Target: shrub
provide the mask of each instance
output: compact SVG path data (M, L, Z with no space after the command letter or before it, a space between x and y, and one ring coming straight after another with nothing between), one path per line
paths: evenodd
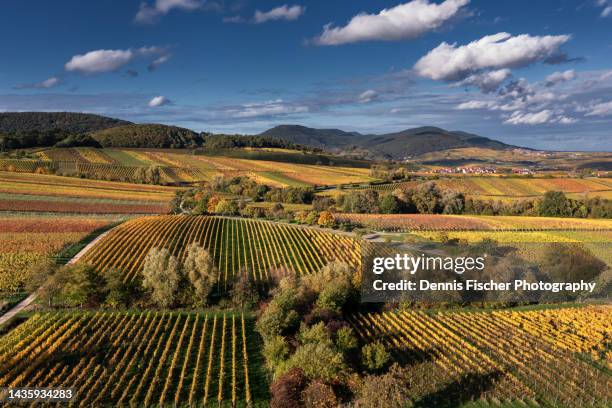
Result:
M358 341L351 328L347 326L343 326L337 330L335 335L336 339L335 341L336 345L341 351L346 352L351 350L357 348L358 344Z
M280 336L274 336L265 341L263 353L268 369L273 372L281 364L286 361L289 355L289 347L284 337Z
M293 408L302 406L301 401L301 395L307 384L307 380L303 371L299 368L293 368L277 378L270 386L271 400L269 405L273 408Z
M302 400L306 408L332 408L337 407L339 402L334 392L333 388L329 385L319 381L312 381L302 393Z
M343 376L346 372L347 368L344 362L343 355L335 350L329 344L313 343L307 343L297 348L296 352L291 356L285 365L279 367L281 372L277 371L277 375L282 374L282 372L294 368L301 368L308 379L317 379L328 382L337 380Z
M376 408L380 407L397 408L404 408L409 400L409 382L405 370L395 363L386 374L380 375L370 375L365 377L357 393L356 406L363 408Z
M376 371L382 369L386 365L390 358L389 354L381 342L377 341L376 342L368 344L362 347L362 363L368 370L372 371Z
M302 345L311 343L316 344L331 344L331 338L330 338L325 325L322 321L310 327L302 324L300 331L298 335L298 339Z

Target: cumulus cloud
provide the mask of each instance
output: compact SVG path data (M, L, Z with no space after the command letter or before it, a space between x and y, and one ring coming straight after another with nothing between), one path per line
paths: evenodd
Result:
M455 44L442 43L417 61L414 67L415 72L420 76L435 80L452 81L462 80L471 75L487 69L498 69L522 67L544 59L554 53L572 37L568 35L544 36L532 36L525 34L514 36L508 33L503 32L487 36L463 46Z
M157 56L158 65L168 60L166 48L152 46L150 47L143 47L135 49L119 50L109 50L103 49L91 51L86 53L73 56L65 65L65 69L68 71L78 72L84 74L93 74L116 71L139 57L148 57Z
M576 78L575 70L567 70L562 72L558 71L551 74L546 77L545 82L545 86L549 87L553 86L559 83L570 81Z
M362 103L366 103L370 102L374 100L378 97L378 93L374 90L370 89L365 91L359 95L359 101Z
M482 92L487 93L493 92L507 79L512 75L508 68L470 75L462 81L456 84L462 86L475 86L481 89Z
M263 23L270 21L277 20L283 20L292 21L297 19L304 13L306 9L304 6L296 5L289 6L287 5L282 5L266 12L264 12L257 10L254 15L253 21L258 24Z
M151 107L158 107L170 104L171 102L169 99L164 96L155 96L148 102L148 106Z
M54 76L40 82L34 83L20 84L14 87L17 89L47 89L52 88L60 84L61 82L59 78Z
M362 13L355 16L344 27L334 27L330 24L325 26L322 34L315 39L314 43L321 45L337 45L362 41L414 39L441 26L450 19L458 14L461 8L469 3L469 0L447 0L439 4L431 3L427 0L414 0L388 9L384 9L377 14Z
M174 9L189 11L195 10L202 7L203 2L199 0L155 0L151 5L145 2L141 2L139 10L134 19L137 22L143 24L152 24L158 21L163 16L167 14Z

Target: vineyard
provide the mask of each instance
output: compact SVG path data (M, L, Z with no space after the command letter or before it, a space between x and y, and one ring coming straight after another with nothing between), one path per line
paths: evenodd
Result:
M0 292L19 290L23 285L27 269L32 264L58 252L65 247L79 241L88 234L95 230L103 227L115 219L108 217L89 217L33 216L29 217L19 216L2 216L0 220Z
M612 195L612 183L609 179L601 178L514 178L492 177L467 177L455 177L433 180L439 188L459 191L470 197L485 199L525 198L542 196L546 191L560 191L572 195L581 195L600 196L609 199ZM407 189L415 187L425 181L412 181L408 182L383 184L367 187L369 189L385 191L391 191L397 189Z
M99 241L82 259L101 270L116 268L125 272L127 279L132 279L140 272L145 257L151 248L167 248L180 259L185 259L187 246L194 242L207 248L213 257L218 268L218 284L226 287L236 274L246 269L255 280L266 282L270 277L270 271L278 268L302 275L317 271L331 260L338 259L357 267L360 262L359 242L347 236L332 233L313 228L301 227L266 221L207 216L158 216L140 218L126 222L114 229Z
M36 152L37 159L0 159L0 170L14 172L37 173L49 173L56 172L82 174L91 178L120 181L129 181L138 169L152 166L159 167L161 182L167 184L209 181L218 176L248 176L261 183L281 187L293 186L332 185L372 181L367 168L356 168L348 167L235 158L231 157L195 155L186 150L152 149L107 149L85 148L55 148Z
M434 214L334 214L335 219L340 222L348 222L376 230L401 232L418 231L538 231L561 230L612 231L612 220L606 219L555 218L549 217L503 216L438 215Z
M124 312L62 313L37 313L0 339L0 387L72 387L75 393L74 401L80 406L219 406L244 406L261 405L266 397L265 376L259 363L258 336L253 332L253 320L243 314L229 313L184 313L150 312L128 313Z
M595 306L593 307L519 312L515 311L485 312L448 312L432 315L417 311L358 314L352 316L349 320L363 342L381 340L391 352L394 359L410 369L414 380L410 389L411 399L425 406L441 406L453 401L483 400L492 403L520 399L528 404L558 406L608 406L612 396L609 370L612 365L612 354L610 350L610 337L612 333L611 306Z
M169 209L169 202L174 196L176 188L94 180L81 179L39 174L0 172L0 211L29 211L75 213L115 213L152 214L167 213Z

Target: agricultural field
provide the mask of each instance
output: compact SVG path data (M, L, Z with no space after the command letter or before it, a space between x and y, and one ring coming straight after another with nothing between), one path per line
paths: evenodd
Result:
M23 211L75 213L156 214L169 212L169 204L178 189L172 187L145 185L74 178L39 174L0 172L0 211Z
M567 308L550 310L479 312L444 312L433 314L415 311L356 314L350 317L350 323L363 342L381 340L391 352L393 359L408 368L412 382L409 391L412 402L419 406L443 406L451 401L475 401L493 405L515 401L517 405L550 406L608 406L612 395L609 385L609 370L612 365L612 355L609 348L609 338L612 333L611 306L590 306L583 308Z
M150 311L137 313L117 312L36 313L0 339L0 386L5 387L26 386L49 387L71 387L75 393L74 399L79 406L234 406L264 406L267 395L267 387L259 356L259 338L253 330L253 318L239 313L174 313Z
M517 178L471 176L457 176L432 180L440 188L445 190L449 189L458 191L471 198L487 200L491 199L498 200L506 200L538 197L549 191L561 191L570 197L575 198L593 197L612 198L612 181L607 178ZM393 183L376 185L366 188L384 191L391 191L398 188L406 189L415 187L425 181L412 181L400 183Z
M166 184L179 183L191 183L211 180L217 176L248 176L261 183L280 187L295 186L332 185L373 181L369 174L369 169L361 162L359 167L349 167L350 161L339 161L347 167L337 165L307 164L312 160L298 160L294 163L287 159L287 153L273 152L257 156L253 151L236 157L222 155L195 155L190 150L167 149L107 149L85 148L55 148L34 152L38 159L0 159L0 170L16 172L49 172L53 171L72 172L95 175L97 179L126 180L140 167L156 166L160 169L161 181ZM276 159L279 153L281 161L261 160L259 156L268 159Z
M0 216L0 292L13 292L21 289L24 283L26 269L43 258L55 255L68 246L77 243L91 233L119 220L117 216L91 216L31 215L27 216L17 214Z
M612 220L606 219L563 218L545 217L510 216L443 215L435 214L344 214L340 213L333 216L340 222L349 222L375 230L404 232L415 231L539 231L562 230L612 231Z
M317 228L304 227L266 221L209 216L158 216L138 218L124 223L106 235L84 255L81 261L86 262L103 271L109 268L121 269L131 281L141 271L144 259L151 248L166 248L180 260L185 258L187 246L195 241L209 250L218 269L219 286L227 287L237 273L246 270L258 281L265 282L270 279L271 270L279 269L302 275L313 273L332 260L340 260L356 267L360 262L360 247L358 241L348 236L331 233Z

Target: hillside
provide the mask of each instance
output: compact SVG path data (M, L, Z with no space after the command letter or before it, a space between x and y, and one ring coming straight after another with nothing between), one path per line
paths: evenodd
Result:
M297 144L308 145L334 150L342 150L358 148L367 149L373 156L397 159L424 154L429 152L468 147L484 147L497 150L503 150L515 147L488 138L460 131L449 131L435 127L421 127L388 134L376 135L365 135L355 132L347 132L336 129L317 129L293 125L279 125L262 133L259 135L273 137L290 141Z
M199 134L188 129L172 126L157 124L132 124L99 131L90 134L102 147L127 147L140 148L144 147L153 148L177 148L196 147L201 145L203 141Z
M0 113L0 133L33 132L31 131L45 132L55 130L59 130L71 133L85 133L109 128L122 125L130 124L130 122L93 114L65 112L8 112L4 113Z

